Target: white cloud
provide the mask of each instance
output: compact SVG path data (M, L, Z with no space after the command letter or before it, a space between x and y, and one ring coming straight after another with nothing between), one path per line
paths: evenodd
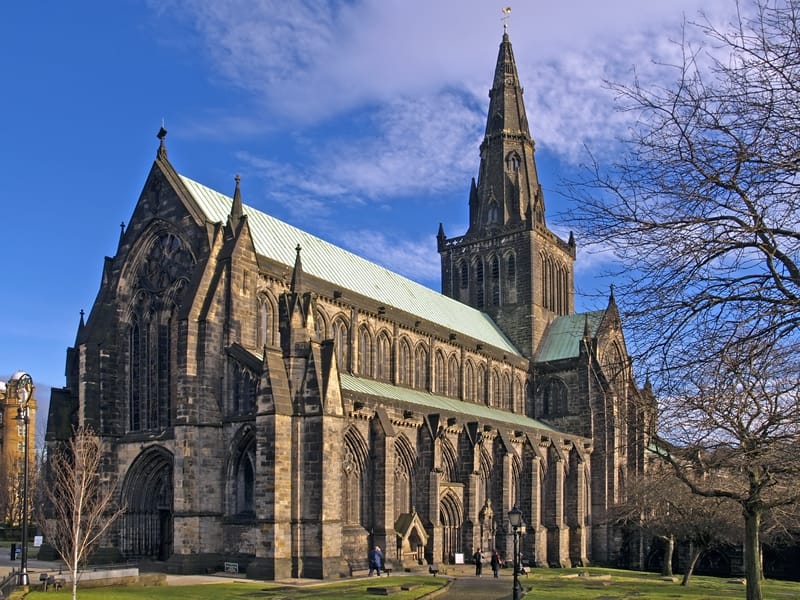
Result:
M423 97L435 111L437 95L448 104L450 89L469 91L485 109L497 45L500 40L500 9L504 3L481 0L441 0L434 2L387 0L368 2L231 0L209 3L198 0L191 2L172 2L160 10L186 18L195 28L219 76L254 95L267 113L308 126L356 109L396 114L394 119L374 123L375 139L403 144L390 128L414 119ZM633 64L644 70L655 55L675 52L666 40L678 37L682 17L695 18L699 9L716 12L732 11L733 0L676 0L670 3L615 0L599 3L586 0L573 0L551 5L529 4L514 7L509 26L535 136L540 145L573 159L584 143L609 144L621 123L602 84L604 78L629 78ZM368 180L394 165L388 146L381 152L382 166L347 178L372 190L377 187ZM419 120L416 126L441 130L436 120ZM419 139L436 135L419 131Z
M339 241L349 248L419 280L438 279L438 260L431 261L431 243L412 241L398 231L396 240L361 230L348 232L343 210L466 189L471 176L477 174L478 155L495 61L502 30L500 10L508 1L464 0L303 0L177 1L157 4L163 18L177 16L191 25L217 76L253 98L247 111L260 113L210 119L204 124L209 134L218 129L244 135L282 128L293 133L290 142L302 151L302 159L265 160L252 151L238 154L265 183L266 193L297 222L316 221L316 230L324 229L324 221L336 213ZM663 77L653 62L677 62L682 20L696 20L701 9L717 20L735 12L735 0L675 0L668 2L565 0L557 4L526 3L513 7L509 29L537 150L547 149L567 165L577 165L587 145L596 156L611 156L630 116L614 111L614 99L603 81L632 81L634 67L645 78ZM608 263L607 254L580 255L579 274ZM331 127L344 119L351 127Z

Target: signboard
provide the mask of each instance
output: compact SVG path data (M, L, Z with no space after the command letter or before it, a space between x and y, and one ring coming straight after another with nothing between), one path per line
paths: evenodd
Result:
M454 560L455 564L464 564L464 554L462 553L455 553L454 556Z
M41 547L41 546L43 542L43 536L39 535L35 536L34 537L34 547Z

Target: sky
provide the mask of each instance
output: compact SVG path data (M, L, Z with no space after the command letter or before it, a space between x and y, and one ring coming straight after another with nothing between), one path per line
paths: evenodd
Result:
M511 5L507 25L521 79L550 228L567 238L570 207L558 184L585 161L587 148L602 160L613 160L627 125L604 81L631 82L634 73L646 77L655 62L675 59L683 20L698 20L700 9L713 20L729 20L735 8L734 0L563 0L555 2L472 0L200 0L29 2L6 2L0 10L0 139L2 292L0 296L0 380L19 369L31 373L41 403L52 387L63 387L66 349L74 343L81 310L90 311L99 287L104 257L115 255L121 224L128 222L158 148L157 132L164 123L170 161L180 173L230 196L238 173L244 202L439 291L440 267L435 238L440 222L449 238L466 232L469 180L476 176L492 77L503 31L502 8ZM576 277L578 311L602 307L609 281L601 275L609 255L582 252L580 238Z

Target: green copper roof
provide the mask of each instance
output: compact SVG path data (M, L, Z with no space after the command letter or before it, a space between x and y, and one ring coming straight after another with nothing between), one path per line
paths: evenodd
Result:
M247 216L257 253L291 267L296 257L295 247L300 244L303 271L331 283L440 325L454 331L471 337L516 356L521 355L488 315L430 289L251 207L245 205L243 209ZM233 199L181 175L183 182L198 205L212 222L227 222Z
M556 430L541 422L523 415L493 408L483 405L432 394L427 392L395 386L388 383L360 378L343 373L340 376L341 386L343 390L396 400L423 407L434 412L443 412L462 415L481 420L491 420L506 424L511 427L537 428L552 431Z
M548 327L540 345L536 357L536 362L545 362L578 357L580 350L580 343L584 336L587 325L590 337L595 336L598 328L605 314L604 310L585 313L561 316L555 319Z

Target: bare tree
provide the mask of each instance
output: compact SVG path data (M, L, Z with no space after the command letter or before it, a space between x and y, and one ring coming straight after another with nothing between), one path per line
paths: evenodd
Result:
M613 248L620 261L617 298L636 355L640 353L661 403L656 441L678 477L698 495L730 499L740 505L745 523L745 557L748 600L761 600L760 523L765 514L797 501L796 478L800 471L800 441L797 378L800 343L800 94L800 0L740 0L735 22L720 27L707 20L688 24L678 45L682 60L659 66L672 83L655 85L638 79L631 84L609 84L619 94L620 106L635 116L621 161L608 165L593 160L585 178L568 186L581 208L572 224L592 243ZM704 45L689 43L693 32L700 32Z
M665 375L679 362L713 360L737 340L780 333L797 335L800 315L800 150L800 0L741 0L738 21L720 28L707 21L687 25L686 32L699 32L706 45L697 48L685 39L677 42L683 61L655 67L669 84L608 84L618 94L620 106L635 118L621 158L616 164L602 164L593 159L585 178L567 185L578 207L571 224L590 245L612 248L622 263L617 273L618 299L637 352L646 353L650 367L661 366Z
M683 576L682 585L687 586L698 562L704 552L713 548L727 546L740 540L740 521L736 505L726 498L708 498L695 494L669 469L664 469L663 465L655 464L651 469L629 482L627 501L615 508L616 518L634 528L640 529L664 543L662 575L671 576L674 541L688 543L691 549L690 559Z
M715 365L707 363L692 371L681 371L686 383L680 388L673 388L675 394L660 406L661 432L655 436L655 448L659 456L671 466L676 476L696 494L708 498L726 499L738 505L744 520L744 557L748 600L761 600L761 534L763 518L770 514L773 524L783 513L792 514L800 500L800 490L796 483L800 474L799 444L800 438L800 381L797 376L797 347L788 347L778 339L766 344L761 340L754 340L748 345L742 343L733 348Z
M47 503L47 510L50 514L40 515L39 521L46 537L66 564L72 579L72 599L77 599L77 586L80 567L85 564L92 551L103 535L124 512L124 507L115 508L114 501L116 486L102 481L100 471L102 455L101 450L102 440L86 427L78 427L66 444L49 452L41 488Z

